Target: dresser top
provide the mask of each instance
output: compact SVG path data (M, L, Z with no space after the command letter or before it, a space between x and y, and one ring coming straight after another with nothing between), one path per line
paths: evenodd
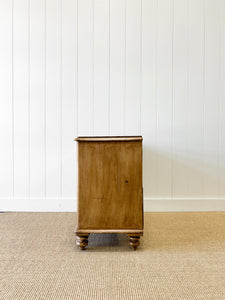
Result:
M97 142L102 142L109 141L107 142L114 141L141 141L143 140L142 136L96 136L90 137L86 136L88 137L79 137L75 138L75 141L84 142L94 142L99 141Z

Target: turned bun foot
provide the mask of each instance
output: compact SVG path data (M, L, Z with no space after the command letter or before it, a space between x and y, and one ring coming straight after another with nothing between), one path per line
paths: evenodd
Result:
M140 243L139 239L140 241L140 236L129 236L129 243L133 250L135 251L140 244Z
M77 246L81 249L79 250L84 250L85 248L88 244L88 240L89 234L80 234L76 233L76 242Z

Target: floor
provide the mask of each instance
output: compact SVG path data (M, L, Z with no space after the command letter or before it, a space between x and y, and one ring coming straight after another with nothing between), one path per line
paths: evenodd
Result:
M76 220L75 213L4 213L0 215L0 299L30 299L162 299L225 299L225 212L189 213L179 213L145 213L145 228L144 235L141 239L141 244L137 251L132 251L129 245L127 236L122 234L106 234L90 235L87 250L81 251L75 246L75 237L73 232Z

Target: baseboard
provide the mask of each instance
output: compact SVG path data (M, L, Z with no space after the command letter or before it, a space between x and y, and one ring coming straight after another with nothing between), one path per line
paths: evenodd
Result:
M24 198L20 197L8 198L2 198L1 196L0 201L0 211L4 211L37 212L75 212L76 210L76 205L77 203L76 198L70 197L49 197L45 198L39 197Z
M173 198L175 199L167 198L145 198L144 201L144 211L147 212L164 212L187 211L185 212L194 211L225 211L225 198Z
M225 198L173 198L175 199L167 198L151 198L145 197L144 202L144 212L155 212L190 211L225 211ZM13 198L8 197L6 198L0 197L0 211L4 211L45 212L76 212L76 198L70 197L57 198L57 197L40 198L36 197L28 198L17 197Z

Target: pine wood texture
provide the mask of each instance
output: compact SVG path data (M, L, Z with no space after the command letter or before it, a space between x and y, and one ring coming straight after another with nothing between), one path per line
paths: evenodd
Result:
M77 138L78 144L78 205L77 226L75 230L77 236L91 233L110 232L125 233L137 237L143 236L143 200L142 177L142 137L93 137ZM135 243L134 251L138 245L137 240Z
M110 137L106 137L103 136L99 137L79 137L74 140L77 141L85 141L92 142L101 141L101 142L105 141L109 142L118 141L141 141L144 139L140 136L129 136L121 137L123 136L115 137L117 136L113 137L113 136L109 138Z

